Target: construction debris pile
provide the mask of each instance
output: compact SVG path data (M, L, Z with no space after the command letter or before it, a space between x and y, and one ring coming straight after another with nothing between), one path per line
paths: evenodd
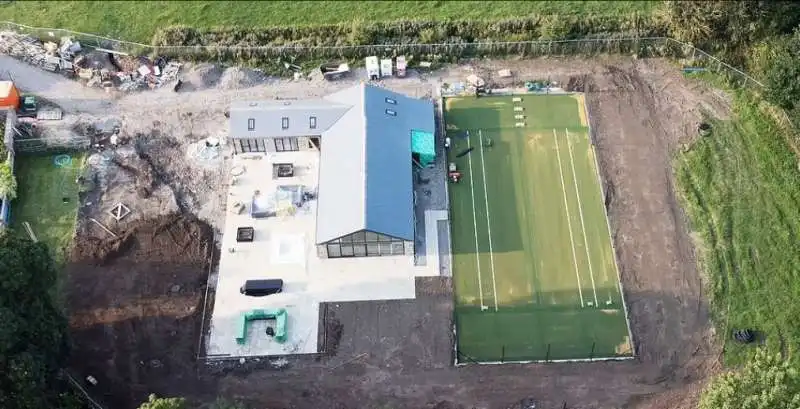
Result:
M6 31L0 33L0 53L8 55L48 71L62 74L70 78L77 78L87 86L102 88L107 90L116 89L123 92L130 92L139 90L159 88L167 84L177 82L181 64L167 61L163 56L152 60L146 57L133 57L118 51L94 47L85 47L79 42L69 37L62 37L59 43L52 41L43 41L31 36Z

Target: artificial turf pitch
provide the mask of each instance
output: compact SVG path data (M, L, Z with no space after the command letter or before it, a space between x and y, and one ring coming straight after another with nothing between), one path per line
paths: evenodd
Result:
M596 359L632 356L632 348L597 170L595 154L588 135L588 123L581 94L523 95L521 102L514 102L511 96L446 98L444 114L447 134L451 139L448 161L456 164L463 177L459 184L450 184L453 266L456 302L455 315L459 362ZM515 127L517 122L525 122L525 127ZM457 156L472 147L469 154Z

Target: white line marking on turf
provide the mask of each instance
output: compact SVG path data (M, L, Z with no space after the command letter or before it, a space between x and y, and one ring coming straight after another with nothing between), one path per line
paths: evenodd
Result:
M578 290L582 308L585 307L584 303L576 255L573 235L571 226L570 215L568 206L568 202L563 173L557 134L555 129L553 129L554 141L555 141L560 175L563 197L564 197L565 209L568 224L569 234L571 245L573 259L578 287Z
M582 211L582 205L577 180L577 176L574 165L574 160L571 142L570 141L570 135L568 129L565 129L567 136L568 148L570 159L570 163L573 174L573 178L578 204L579 215L581 224L582 232L590 275L594 298L595 306L599 307L597 296L597 294L590 255L583 214Z
M495 300L495 311L498 311L498 307L496 283L496 277L494 265L493 253L492 238L490 222L490 213L488 199L488 191L486 183L486 178L482 132L483 131L479 130L479 138L481 157L481 165L483 176L484 195L487 214L486 218L488 234L488 238L490 257L491 268L492 276L493 292Z
M471 158L471 152L467 153L470 172L470 182L473 217L473 223L475 235L476 253L476 258L478 274L479 295L482 311L484 307L480 264L478 236L477 229L477 219L475 203L474 192L473 169ZM466 130L467 137L468 149L471 148L471 144L469 132Z

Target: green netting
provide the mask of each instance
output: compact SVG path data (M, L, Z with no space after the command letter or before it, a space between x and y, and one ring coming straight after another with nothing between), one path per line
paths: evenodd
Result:
M416 130L411 131L412 139L412 152L418 154L420 159L421 165L425 166L435 161L436 153L434 138L434 134L433 133Z

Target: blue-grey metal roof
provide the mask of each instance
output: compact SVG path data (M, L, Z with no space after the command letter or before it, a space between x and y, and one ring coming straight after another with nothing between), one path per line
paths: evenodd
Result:
M322 99L318 100L296 101L291 100L259 101L237 101L231 104L229 123L229 134L231 138L238 139L273 137L291 137L315 135L320 135L336 123L339 119L351 106L333 103ZM250 125L254 125L251 130Z
M412 98L378 87L370 86L365 89L366 139L366 229L408 240L414 240L413 174L411 156L411 131L415 129L431 132L435 130L433 102ZM387 98L398 102L392 105L386 102ZM392 110L396 115L389 115L385 110ZM402 183L396 182L401 177Z
M433 102L413 98L368 84L359 84L314 101L293 101L289 104L271 101L255 103L243 102L231 107L231 136L235 138L248 138L247 118L255 117L258 136L268 137L321 135L320 173L319 177L316 240L318 245L363 229L407 240L414 240L413 178L411 156L411 130L417 130L434 133L435 128ZM292 128L296 117L307 121L312 112L318 119L317 133L305 128ZM290 130L281 129L281 119L284 115L290 117Z
M322 243L361 230L368 230L407 240L414 240L413 180L411 156L411 129L434 132L435 128L433 105L431 101L419 100L372 85L362 84L328 96L324 99L343 104L351 104L355 107L348 112L322 136L317 227L316 243Z

